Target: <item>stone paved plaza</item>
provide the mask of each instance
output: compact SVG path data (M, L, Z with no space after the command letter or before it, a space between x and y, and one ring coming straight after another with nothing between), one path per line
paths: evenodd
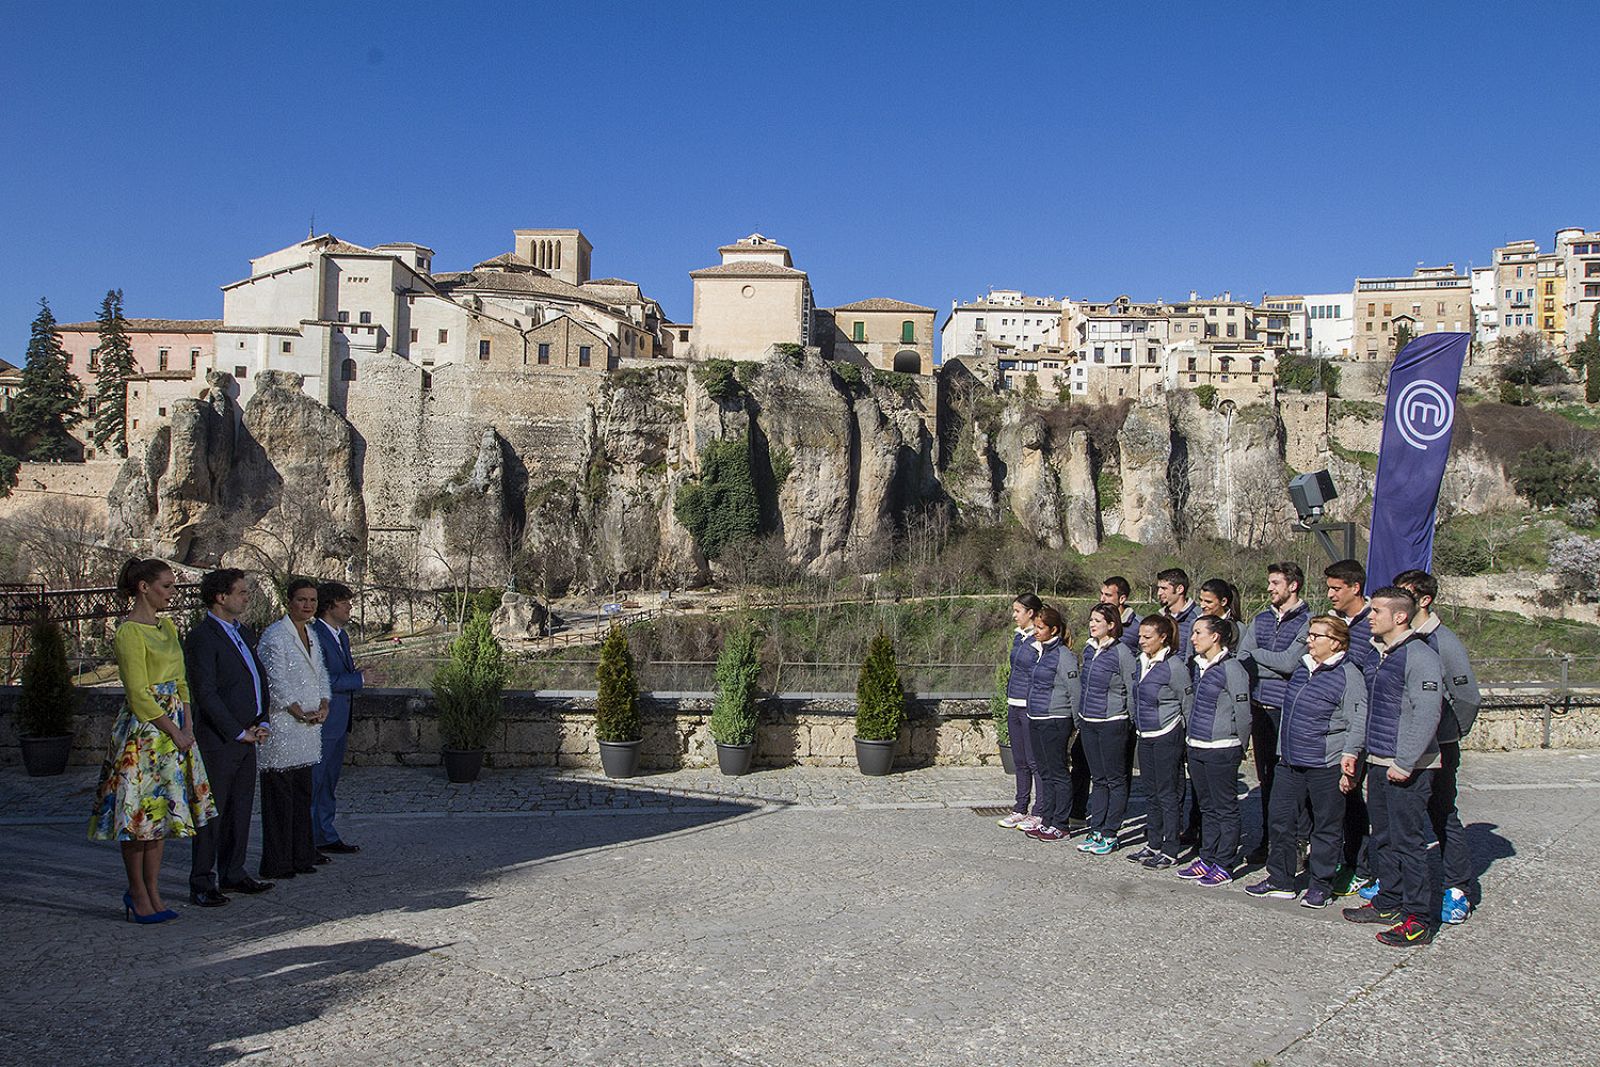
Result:
M1461 807L1483 872L1484 907L1425 950L1391 951L1329 911L1248 899L1239 885L1213 891L1001 830L971 809L1008 801L1008 780L995 769L926 769L870 781L851 771L788 768L734 780L695 770L611 783L591 772L490 771L475 785L449 786L437 770L356 768L346 776L347 836L365 851L220 910L180 906L182 920L147 929L122 922L116 849L83 839L92 773L35 781L0 770L0 838L6 843L0 1064L819 1064L1592 1064L1600 1060L1600 973L1594 936L1600 849L1600 753L1525 752L1470 755ZM167 857L168 903L183 902L188 848L180 842Z

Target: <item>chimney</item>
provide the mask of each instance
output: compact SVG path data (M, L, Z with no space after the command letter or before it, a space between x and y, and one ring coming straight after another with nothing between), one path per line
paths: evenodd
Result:
M1190 290L1189 297L1189 302L1198 302L1198 292L1195 290Z

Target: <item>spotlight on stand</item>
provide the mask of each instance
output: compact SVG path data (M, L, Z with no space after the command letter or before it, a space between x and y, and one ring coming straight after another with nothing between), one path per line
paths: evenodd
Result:
M1289 495L1297 513L1299 527L1313 534L1332 562L1355 558L1356 531L1354 523L1329 521L1324 517L1327 505L1338 496L1331 476L1326 469L1295 476L1288 484ZM1335 542L1334 535L1339 535L1340 543Z

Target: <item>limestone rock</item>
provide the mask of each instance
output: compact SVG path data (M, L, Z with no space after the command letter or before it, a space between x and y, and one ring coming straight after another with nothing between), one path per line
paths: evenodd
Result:
M534 640L546 634L547 608L537 597L508 590L503 594L501 604L491 615L491 624L495 636L501 640L522 641Z

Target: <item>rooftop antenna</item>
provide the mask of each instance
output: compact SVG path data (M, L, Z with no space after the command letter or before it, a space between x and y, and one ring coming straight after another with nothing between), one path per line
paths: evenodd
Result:
M307 240L311 240L316 236L315 231L315 216L313 211L310 217L308 228L308 233Z

